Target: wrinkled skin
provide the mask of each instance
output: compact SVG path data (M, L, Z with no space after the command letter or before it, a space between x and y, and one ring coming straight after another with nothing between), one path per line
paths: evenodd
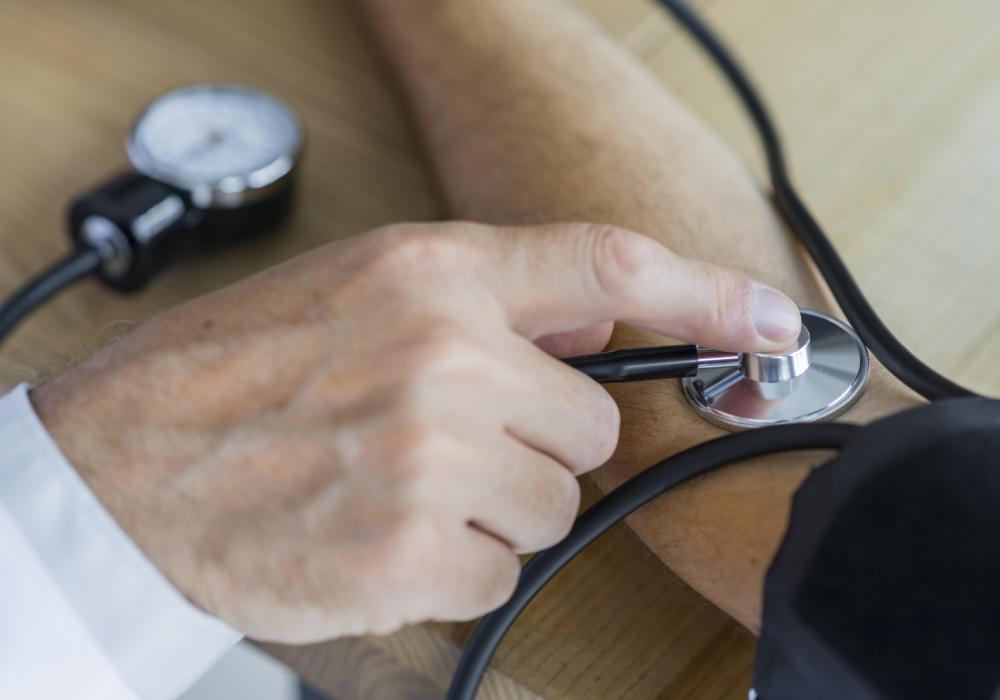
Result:
M694 342L735 350L773 350L788 344L798 331L796 309L786 298L738 273L675 255L651 239L620 229L582 224L510 229L455 223L393 226L319 249L230 287L168 311L32 393L35 407L62 450L111 513L174 585L196 604L252 637L297 643L360 633L384 633L415 621L471 619L504 602L515 587L519 554L550 546L566 534L579 506L577 475L602 465L616 448L619 424L618 407L601 386L548 355L599 351L617 319Z

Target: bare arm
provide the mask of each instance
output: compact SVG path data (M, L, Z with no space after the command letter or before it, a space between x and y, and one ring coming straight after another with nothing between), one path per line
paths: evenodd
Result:
M590 220L620 225L646 233L684 255L734 267L787 292L802 306L830 310L829 298L752 180L730 152L641 66L570 5L560 0L442 0L430 3L365 0L360 5L412 105L453 215L495 223L527 223L558 220ZM824 456L801 454L763 459L701 479L654 503L634 518L633 525L649 546L692 585L746 625L757 627L763 574L784 530L790 497L807 471ZM624 424L618 453L595 478L606 491L649 464L720 433L691 414L675 383L655 383L614 388ZM867 395L845 418L862 422L917 401L877 365ZM613 340L615 346L636 346L663 340L628 327L618 327Z

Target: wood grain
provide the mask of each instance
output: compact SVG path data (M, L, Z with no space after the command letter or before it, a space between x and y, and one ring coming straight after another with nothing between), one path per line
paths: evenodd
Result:
M302 115L310 133L300 201L293 219L277 235L170 271L140 295L118 298L91 281L54 302L27 323L0 353L0 387L37 379L90 352L119 328L310 248L390 221L440 218L444 213L389 78L373 54L347 2L236 0L183 3L161 0L0 0L0 155L0 293L4 293L65 250L64 208L72 196L125 165L121 142L138 108L163 90L190 82L231 81L257 86L285 97ZM1000 5L992 0L965 0L945 5L927 0L817 0L808 3L791 0L712 0L703 6L753 68L781 119L800 185L884 318L917 353L954 378L987 393L1000 394L1000 372L992 350L1000 341L1000 199L993 190L1000 177L1000 141L995 134L1000 112ZM537 599L506 641L481 698L740 698L749 686L753 638L676 579L622 526L577 560ZM439 698L470 626L426 625L390 637L343 640L301 649L268 648L341 700ZM585 0L581 3L727 138L760 173L756 144L736 103L705 61L651 4L637 0Z

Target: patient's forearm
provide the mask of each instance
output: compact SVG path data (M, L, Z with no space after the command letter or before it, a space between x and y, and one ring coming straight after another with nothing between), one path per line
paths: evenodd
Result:
M734 267L787 292L803 307L829 309L827 296L754 183L728 150L627 53L615 45L574 8L558 0L444 0L437 2L364 1L364 11L409 98L454 216L499 223L584 220L623 225L661 240L679 253ZM650 505L632 520L637 532L683 579L752 628L758 622L762 576L784 530L790 496L808 470L824 456L799 454L764 459L703 478ZM623 427L618 455L595 478L606 491L650 463L721 433L692 414L675 383L657 382L614 388L622 409ZM848 420L865 420L915 400L877 366L867 396L847 415ZM618 328L613 343L622 347L663 341L633 329Z

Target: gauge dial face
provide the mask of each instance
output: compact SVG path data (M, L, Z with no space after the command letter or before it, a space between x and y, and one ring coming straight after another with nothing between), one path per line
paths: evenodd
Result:
M129 157L140 172L183 189L194 191L207 188L233 194L270 185L288 173L293 167L302 143L301 126L293 111L276 99L256 90L230 85L196 85L175 90L156 99L141 115L127 143Z

